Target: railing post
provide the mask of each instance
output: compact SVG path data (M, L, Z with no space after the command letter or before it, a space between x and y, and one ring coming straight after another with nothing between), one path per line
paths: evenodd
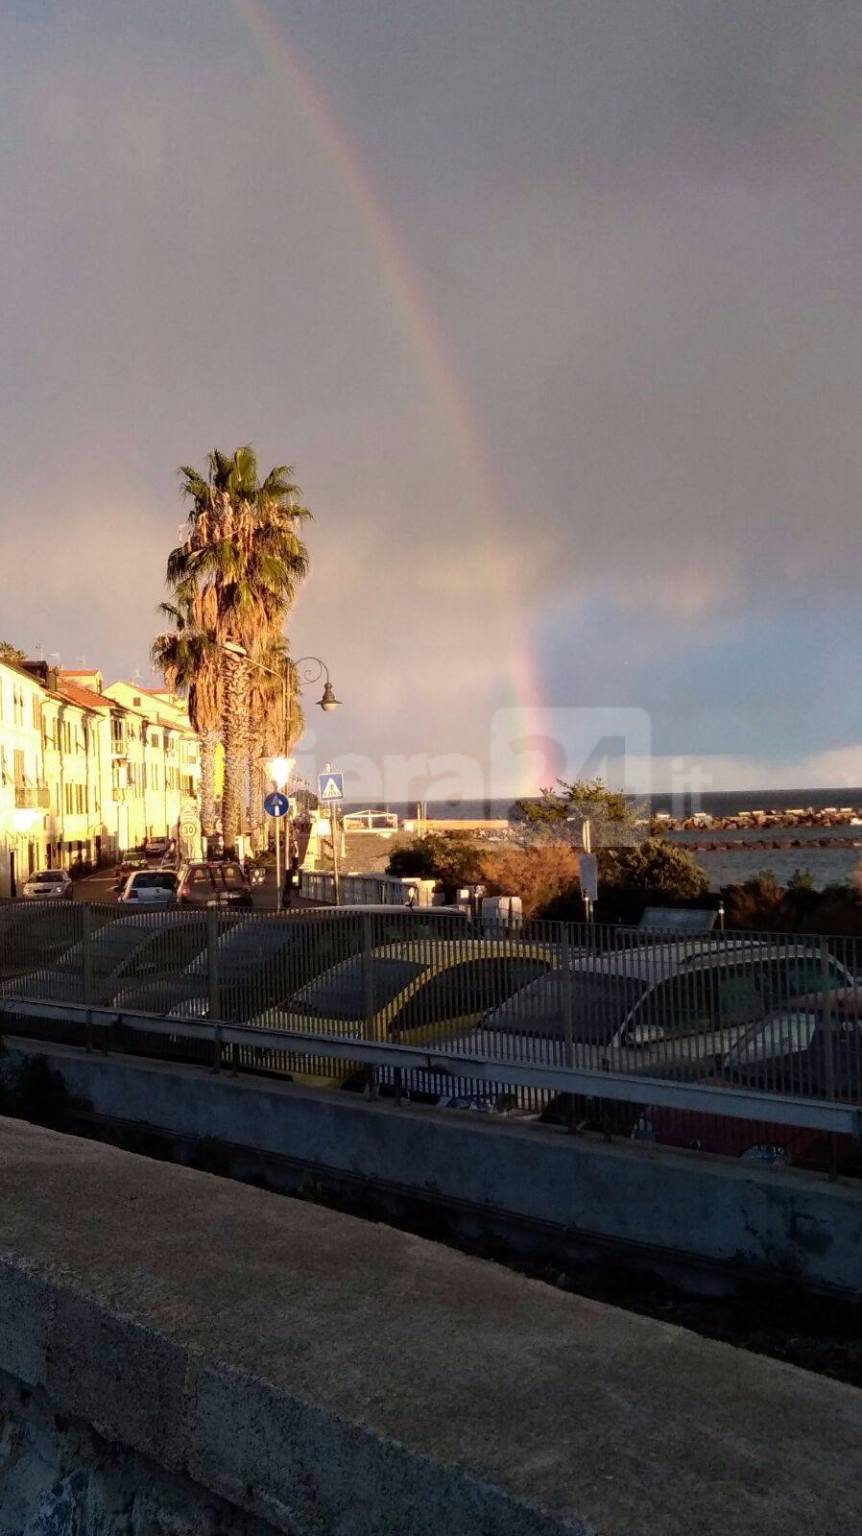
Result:
M564 923L561 929L560 951L561 995L564 1028L565 1062L567 1069L573 1070L575 1064L573 1014L572 960L569 927ZM575 1134L576 1120L573 1095L569 1094L568 1099L567 1129L570 1134Z
M821 1018L824 1059L824 1089L831 1102L835 1099L834 1020L830 987L832 979L829 950L827 941L824 937L820 942L821 984ZM830 1145L830 1156L829 1179L835 1179L837 1175L837 1146L835 1133L831 1132L829 1137Z
M81 938L82 962L82 999L86 1006L92 1004L93 998L92 930L92 913L89 903L82 905L81 918L82 923ZM91 1053L93 1046L93 1029L92 1018L88 1008L86 1019L86 1050Z
M373 965L373 937L371 919L366 913L362 918L362 968L364 1033L366 1041L372 1041L376 1038L374 1025L375 1009ZM370 1099L377 1097L377 1081L376 1068L369 1064L368 1073L368 1090Z
M220 1071L220 1062L221 1044L218 1023L220 1019L220 1003L218 965L218 912L216 907L207 907L207 960L208 1006L209 1016L214 1026L214 1071Z

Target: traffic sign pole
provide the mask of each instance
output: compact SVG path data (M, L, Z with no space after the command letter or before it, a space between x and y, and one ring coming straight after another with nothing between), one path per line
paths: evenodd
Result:
M332 855L334 894L335 905L340 906L340 887L337 844L339 835L337 806L344 794L343 777L341 773L332 771L330 764L326 764L323 772L318 778L318 801L329 805L330 828L332 843Z
M281 819L288 820L290 811L290 800L278 790L267 795L264 799L264 808L268 816L272 817L275 821L276 885L276 911L280 910L282 905L281 858L281 835L278 824Z
M332 851L334 894L335 907L340 906L340 888L339 875L338 852L337 848L339 831L338 826L338 816L337 801L332 801L330 809L332 844Z
M278 819L276 819L274 828L275 836L276 876L276 912L280 911L282 902L281 863L280 859L281 833Z

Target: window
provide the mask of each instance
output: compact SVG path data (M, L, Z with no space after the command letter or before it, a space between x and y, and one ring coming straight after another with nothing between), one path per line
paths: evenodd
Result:
M23 727L25 723L25 703L26 701L24 688L17 684L13 684L12 697L13 695L13 723L17 726Z
M112 747L115 752L125 752L126 748L126 728L124 720L112 715L111 724Z
M686 1035L706 1031L716 1027L721 1003L716 991L717 973L706 970L687 973L672 977L651 989L642 1006L633 1016L626 1032L626 1044L646 1044L657 1035ZM726 983L730 979L726 975L720 979ZM726 1001L730 1006L730 993Z
M23 787L25 783L25 765L24 752L18 749L14 749L13 754L13 767L14 783L17 789Z
M532 981L548 974L549 963L540 959L501 956L489 956L473 959L449 966L443 971L431 977L405 1005L392 1025L393 1033L406 1032L427 1025L462 1019L497 1007ZM378 1007L376 992L374 1000Z
M85 814L87 809L86 796L86 787L82 784L67 784L64 788L64 800L66 815L80 815Z
M159 791L159 770L158 765L153 764L150 768L149 775L152 789L155 791Z
M293 1001L297 1011L312 1017L363 1020L365 1007L364 964L361 956L347 961L301 990ZM421 974L425 967L421 962L404 959L375 956L372 965L375 1010L379 1010L394 1000L404 987Z

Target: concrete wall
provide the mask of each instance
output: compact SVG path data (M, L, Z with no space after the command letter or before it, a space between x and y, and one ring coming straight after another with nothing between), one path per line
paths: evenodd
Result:
M342 1178L363 1187L434 1199L473 1223L510 1218L615 1247L641 1261L684 1260L749 1277L788 1278L814 1288L857 1294L862 1287L862 1189L855 1181L830 1182L823 1176L646 1147L574 1138L554 1129L364 1100L358 1096L119 1057L106 1057L66 1047L17 1042L18 1052L44 1054L62 1073L71 1091L89 1099L96 1114L158 1128L182 1137L208 1138L288 1159L299 1169Z
M389 1228L18 1122L0 1120L0 1531L31 1536L216 1536L475 1536L785 1536L796 1530L858 1536L862 1491L862 1394L849 1387L549 1287Z

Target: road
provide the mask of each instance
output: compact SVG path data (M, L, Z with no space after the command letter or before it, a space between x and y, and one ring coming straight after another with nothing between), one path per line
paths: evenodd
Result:
M113 868L107 867L75 881L73 889L74 900L87 903L116 905L117 893L114 888L115 872ZM251 888L254 908L261 911L274 910L276 903L276 890L274 870L268 870L265 884Z

